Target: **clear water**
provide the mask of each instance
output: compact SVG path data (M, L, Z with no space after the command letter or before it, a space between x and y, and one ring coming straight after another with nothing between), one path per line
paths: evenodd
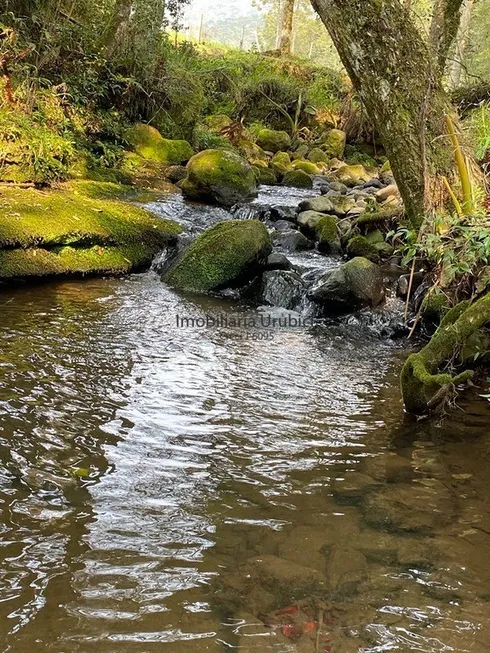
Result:
M449 419L438 425L406 423L403 418L397 376L405 354L401 345L378 337L360 321L310 328L274 329L270 340L252 339L249 328L205 328L177 326L177 317L258 316L257 312L223 300L182 296L170 291L152 272L121 279L61 281L0 292L0 649L6 652L223 652L336 653L398 651L478 653L490 650L490 546L489 407L469 396Z

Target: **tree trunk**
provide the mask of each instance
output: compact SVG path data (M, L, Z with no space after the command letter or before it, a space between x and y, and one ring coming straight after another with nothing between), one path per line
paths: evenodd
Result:
M102 46L105 50L107 58L111 57L117 44L120 40L122 34L128 26L130 18L132 6L132 0L116 0L115 6L108 25L102 37Z
M407 10L398 0L363 0L362 4L356 0L311 0L313 6L326 26L355 87L366 108L370 118L380 135L403 199L408 219L416 227L420 225L425 213L443 202L442 176L450 175L454 169L454 157L445 126L445 115L455 113L442 87L440 77L426 43L422 39Z
M285 0L282 12L281 33L279 49L282 56L288 56L291 54L294 11L295 0Z
M456 46L453 59L449 65L449 70L450 86L453 90L459 87L462 73L464 56L469 42L471 19L475 0L466 0L462 10L461 21L456 40Z
M440 75L443 75L450 49L457 35L461 17L461 6L465 0L435 0L434 6L434 10L429 37L429 43L437 64Z

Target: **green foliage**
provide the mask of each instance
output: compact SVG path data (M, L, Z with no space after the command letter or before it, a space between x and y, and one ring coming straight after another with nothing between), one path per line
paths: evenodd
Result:
M490 149L490 103L484 103L469 114L464 123L471 146L474 148L476 155L479 160L485 160L486 156Z

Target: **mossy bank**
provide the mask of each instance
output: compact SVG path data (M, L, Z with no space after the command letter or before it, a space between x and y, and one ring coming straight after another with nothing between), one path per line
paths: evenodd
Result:
M6 281L19 278L42 277L57 275L122 274L148 266L159 251L175 239L181 229L176 223L157 217L138 207L113 197L132 190L105 183L99 188L98 184L85 182L69 184L55 190L42 190L9 186L0 186L0 280Z

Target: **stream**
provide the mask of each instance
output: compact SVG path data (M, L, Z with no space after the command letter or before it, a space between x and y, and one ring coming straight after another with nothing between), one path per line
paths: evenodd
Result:
M442 423L412 422L404 419L397 379L408 342L380 335L379 320L361 315L304 326L279 326L257 332L241 324L261 316L277 316L277 309L251 306L228 298L185 296L165 287L154 270L124 278L61 280L0 290L0 650L4 653L90 653L202 652L349 653L361 652L482 653L490 651L490 507L490 404L468 395ZM191 232L230 216L225 210L186 204L176 195L149 206L158 214L180 220ZM310 192L267 188L255 202L295 205ZM289 257L306 270L336 265L334 260L309 252ZM284 615L304 614L313 631L292 633ZM206 315L222 318L217 326L199 327Z

